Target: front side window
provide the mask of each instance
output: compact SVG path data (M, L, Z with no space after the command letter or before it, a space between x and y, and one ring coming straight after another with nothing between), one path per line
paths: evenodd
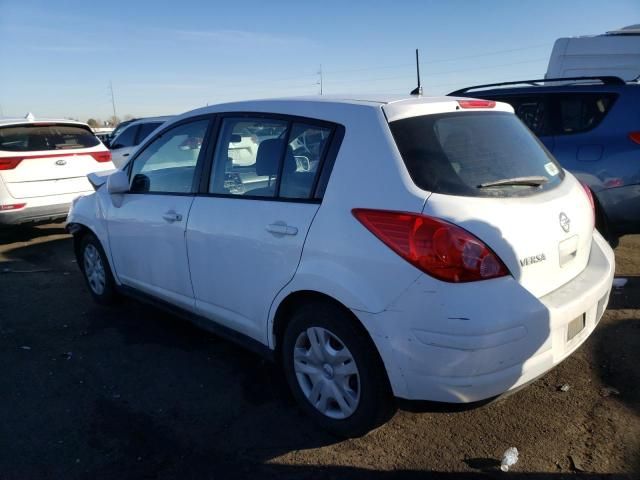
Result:
M136 145L140 143L162 124L162 122L152 122L150 123L144 123L140 125Z
M0 150L15 152L41 151L52 150L69 150L93 147L100 143L97 137L87 128L80 126L59 124L33 125L19 125L0 128Z
M410 175L417 186L430 192L467 196L497 196L502 197L528 195L552 188L561 182L564 175L561 167L547 152L536 138L515 115L504 112L458 112L412 117L389 123L391 131Z
M124 129L118 136L114 138L111 148L116 149L134 146L135 144L136 133L137 133L139 126L137 125L131 125Z
M209 192L217 194L255 196L259 197L297 199L310 199L321 161L326 149L331 132L330 128L276 119L225 118L222 122L214 157L214 169L211 179Z
M146 147L133 161L130 177L132 193L192 193L196 166L201 153L201 149L208 125L209 120L200 120L177 126L165 132Z

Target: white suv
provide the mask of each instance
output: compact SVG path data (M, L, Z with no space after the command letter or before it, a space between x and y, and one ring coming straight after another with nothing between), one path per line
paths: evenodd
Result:
M595 229L590 194L570 173L565 172L505 104L471 99L414 97L397 99L354 100L317 98L244 102L213 106L189 112L165 125L141 146L126 169L94 182L103 184L94 195L80 198L71 209L68 228L74 234L77 257L94 299L108 303L118 292L150 299L281 363L293 393L304 409L326 428L343 435L361 435L388 417L395 397L462 403L491 398L530 382L562 361L591 335L606 308L614 272L614 253ZM230 154L239 135L246 130L263 132L253 161L235 165Z
M88 173L114 169L110 153L86 124L68 120L36 120L29 114L25 119L0 119L0 225L13 224L62 218L66 216L73 198L94 191L87 178Z

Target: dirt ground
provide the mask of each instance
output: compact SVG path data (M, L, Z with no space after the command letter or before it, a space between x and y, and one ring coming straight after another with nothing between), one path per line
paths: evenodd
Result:
M640 236L624 238L616 251L618 275L627 278L627 284L613 292L609 308L595 333L573 356L527 388L485 407L458 410L436 405L403 405L391 421L363 438L342 441L317 430L296 408L276 367L236 346L151 307L127 300L112 309L93 304L72 256L71 241L60 224L0 231L0 479L196 478L200 479L253 478L471 479L480 478L640 478ZM500 472L496 466L505 448L517 446L521 459L509 474Z

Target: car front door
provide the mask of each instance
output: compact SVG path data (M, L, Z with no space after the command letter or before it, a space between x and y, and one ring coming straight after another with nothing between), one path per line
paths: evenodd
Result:
M207 193L196 197L191 210L187 232L187 241L197 313L266 344L266 323L270 306L279 291L293 278L299 262L307 232L319 207L314 188L334 130L334 126L279 118L227 116L221 120ZM257 144L252 158L236 158L235 147L247 135Z
M185 233L188 215L194 198L194 186L197 182L197 171L204 155L202 146L209 124L209 119L198 119L177 125L162 133L144 148L133 160L129 167L130 191L122 195L121 202L116 202L108 209L108 220L109 242L116 274L123 284L185 308L192 309L194 305L185 240Z

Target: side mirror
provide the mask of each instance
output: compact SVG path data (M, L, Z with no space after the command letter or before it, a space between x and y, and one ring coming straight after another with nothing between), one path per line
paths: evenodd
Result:
M118 170L113 173L107 178L107 191L111 194L120 194L125 193L129 191L129 181L127 173L121 170Z

